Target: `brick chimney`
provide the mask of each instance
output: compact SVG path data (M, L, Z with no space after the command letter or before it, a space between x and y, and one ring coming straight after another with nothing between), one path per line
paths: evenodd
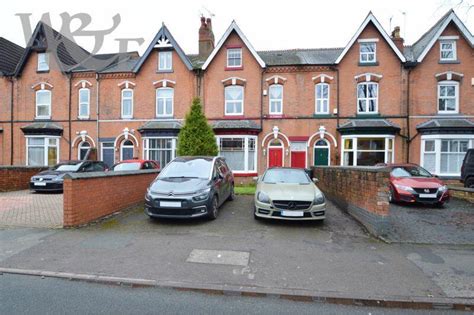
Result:
M399 26L395 26L394 30L392 32L391 37L393 41L399 50L403 53L404 47L404 40L400 35L400 28Z
M204 16L201 16L201 20L200 18L201 24L199 30L199 56L203 59L207 58L211 53L214 48L214 35L212 29L212 25L210 17L206 19Z

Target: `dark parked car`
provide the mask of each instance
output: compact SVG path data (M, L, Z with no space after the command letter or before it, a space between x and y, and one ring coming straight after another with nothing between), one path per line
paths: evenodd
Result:
M145 213L152 218L193 218L206 216L211 219L215 219L218 214L218 209L225 201L234 199L234 178L230 169L223 158L217 157L178 157L173 160L163 169L159 175L150 185L145 196Z
M66 161L68 162L63 162L56 165L50 169L39 173L31 177L30 184L30 189L36 191L63 191L63 176L69 173L86 172L105 171L109 168L107 166L104 162L98 161Z
M160 167L158 162L150 160L132 159L130 160L125 160L115 164L115 165L111 167L112 172L113 171L128 171L132 170L151 169L159 169Z
M461 182L463 182L465 187L470 188L474 188L474 149L469 149L465 155L461 169Z
M450 199L450 194L447 186L438 178L433 175L423 168L415 164L389 164L387 167L391 170L390 175L390 179L389 202L399 202L418 203L442 205L443 204Z

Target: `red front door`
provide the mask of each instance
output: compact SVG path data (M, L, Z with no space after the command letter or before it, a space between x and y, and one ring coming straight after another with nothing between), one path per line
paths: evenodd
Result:
M279 167L283 166L283 149L281 148L269 148L269 163L268 167Z
M292 151L291 154L291 167L296 168L304 168L306 167L305 158L306 152L302 151Z

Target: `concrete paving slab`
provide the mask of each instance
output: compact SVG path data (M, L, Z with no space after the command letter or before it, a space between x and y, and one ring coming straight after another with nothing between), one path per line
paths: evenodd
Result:
M186 261L194 263L215 264L226 265L247 266L249 261L250 253L248 252L237 251L221 250L207 250L193 249Z

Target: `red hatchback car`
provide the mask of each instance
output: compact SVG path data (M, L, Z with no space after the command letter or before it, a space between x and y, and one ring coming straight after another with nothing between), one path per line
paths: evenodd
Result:
M389 202L396 202L420 203L429 204L433 204L441 206L450 199L450 194L447 186L438 178L423 168L415 164L390 164L386 166L390 169L390 181Z
M159 163L155 161L151 160L132 159L130 160L124 160L119 162L112 166L111 170L114 171L128 171L132 170L151 169L159 169L160 167Z

